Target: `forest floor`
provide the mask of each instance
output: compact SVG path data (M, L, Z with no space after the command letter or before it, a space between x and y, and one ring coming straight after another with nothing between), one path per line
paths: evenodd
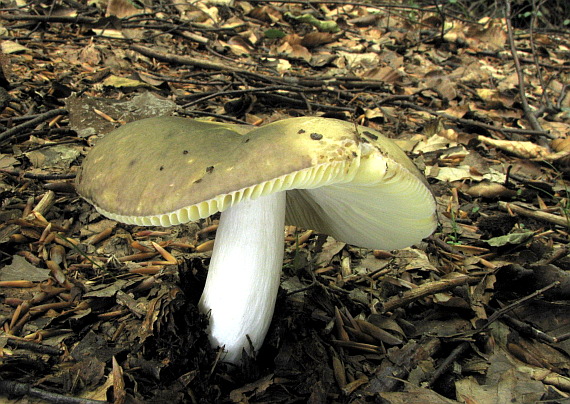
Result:
M22 1L2 2L0 78L0 397L2 403L214 403L218 402L281 403L561 403L570 401L570 182L570 35L567 5L554 1L549 8L509 10L505 2L479 9L462 1L371 4L339 1L184 1ZM434 234L418 245L399 251L371 251L350 246L310 231L288 227L282 283L273 322L262 350L238 368L222 362L207 341L207 319L195 309L206 275L217 216L191 225L162 228L131 227L104 218L76 194L73 179L82 160L99 137L127 122L163 115L259 125L290 117L312 115L336 118L373 128L395 140L425 174L437 199L439 225Z

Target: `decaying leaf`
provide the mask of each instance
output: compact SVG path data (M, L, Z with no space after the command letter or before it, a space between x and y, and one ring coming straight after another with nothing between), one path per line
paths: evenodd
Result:
M1 44L1 49L2 53L7 54L5 55L19 53L29 51L29 49L22 45L16 42L8 40L3 40Z
M122 77L111 75L104 80L102 84L105 86L120 88L128 88L147 87L148 84L138 80Z
M527 115L521 107L520 78L508 41L506 20L485 7L462 9L459 1L444 2L445 8L430 7L400 9L369 3L278 2L109 0L46 2L15 0L13 8L3 8L1 68L9 80L0 79L0 285L2 324L0 379L63 394L62 402L82 398L129 403L242 402L302 402L477 403L563 401L570 392L568 322L569 275L568 236L570 153L567 83L568 41L555 26L561 2L530 2L533 31L525 27L527 11L511 10L516 23L513 38L524 77L525 95L546 136L528 130ZM295 116L322 116L362 124L393 138L425 174L437 203L439 226L432 236L406 250L363 250L309 231L286 241L280 293L269 334L257 357L235 367L224 363L221 348L209 346L207 316L196 308L208 270L217 218L169 228L143 229L106 220L73 192L72 179L91 145L111 130L130 121L161 115L261 125ZM167 181L162 189L141 189L142 197L158 192L165 198L174 193ZM13 398L0 388L0 402L33 401L32 397ZM415 221L415 212L406 212L404 220ZM206 159L216 150L199 150Z
M501 184L492 182L483 182L470 186L466 186L462 191L469 195L474 197L495 198L510 198L516 196L516 191L508 188Z
M33 166L37 168L54 167L66 168L77 159L81 152L77 148L64 145L52 145L54 146L45 147L39 150L36 150L25 153L26 157L29 159Z
M495 147L522 158L537 159L544 159L552 154L548 149L528 141L511 141L494 139L479 135L477 139L486 144Z
M486 241L489 245L497 247L503 246L508 244L512 244L514 245L523 243L530 239L534 234L534 232L519 232L513 233L506 235L493 238Z
M312 32L307 34L303 37L301 41L301 45L309 49L318 47L319 46L330 43L335 41L335 37L331 34L327 32Z
M150 10L146 10L142 8L137 8L134 3L130 0L109 0L107 5L106 16L115 16L121 18L130 17L139 14L143 14L146 12L150 12Z
M252 383L250 383L238 389L233 390L230 394L230 398L233 402L238 403L247 402L249 398L253 397L257 394L263 393L269 386L273 384L273 379L274 375L270 374Z
M570 151L570 137L565 137L567 138L561 138L555 139L551 142L551 146L554 151L557 152L563 152Z
M39 268L31 264L23 257L16 255L12 258L12 263L2 268L0 272L0 281L8 281L25 280L39 282L47 280L50 273L49 269Z

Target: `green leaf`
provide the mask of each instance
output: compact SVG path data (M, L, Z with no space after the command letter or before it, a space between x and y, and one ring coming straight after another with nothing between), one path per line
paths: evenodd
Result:
M492 238L486 241L489 245L495 247L499 247L504 246L509 244L514 245L520 244L525 242L533 236L535 232L529 231L525 231L527 232L513 233L502 236Z
M264 33L265 38L276 39L282 38L286 36L286 33L278 29L270 28L272 29L267 29Z
M308 14L295 15L289 12L285 13L285 17L290 18L302 23L307 23L316 27L319 31L324 32L337 33L335 32L341 31L336 22L328 20L324 21L319 20L312 15Z

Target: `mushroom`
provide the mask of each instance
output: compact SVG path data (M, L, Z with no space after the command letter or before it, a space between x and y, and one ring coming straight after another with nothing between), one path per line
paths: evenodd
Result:
M407 247L432 233L436 226L435 201L422 175L397 145L374 130L339 120L313 117L284 119L258 128L239 125L214 123L174 117L149 118L124 125L101 139L86 157L77 177L77 191L103 215L126 224L169 226L205 218L222 211L204 291L199 303L200 311L210 314L209 332L212 345L225 347L227 362L239 363L244 349L249 353L260 348L270 325L278 290L282 263L285 223L315 230L356 246L374 249L397 249Z

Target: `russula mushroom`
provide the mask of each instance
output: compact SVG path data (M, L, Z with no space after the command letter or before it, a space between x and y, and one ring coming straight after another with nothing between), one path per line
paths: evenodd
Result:
M223 346L227 352L224 360L236 363L240 361L243 350L259 349L270 325L279 284L282 261L285 223L315 230L350 244L370 249L396 249L406 247L431 234L436 225L434 199L423 177L406 155L392 142L374 130L339 120L313 117L293 118L275 122L259 128L237 125L202 122L184 118L162 117L142 120L125 125L102 138L85 159L77 178L77 191L105 216L128 224L168 226L204 218L222 211L205 287L199 306L204 313L210 313L210 335L213 346Z

